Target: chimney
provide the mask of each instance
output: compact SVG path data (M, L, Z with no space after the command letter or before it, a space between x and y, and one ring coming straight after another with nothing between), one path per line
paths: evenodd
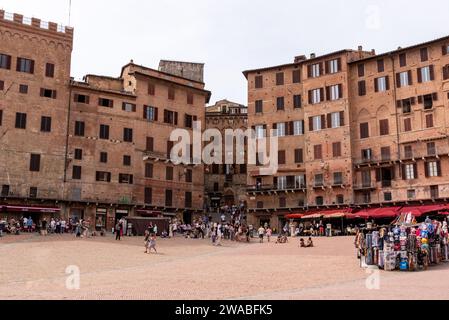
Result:
M371 52L372 55L376 55L376 53L375 49L372 49Z
M307 57L304 55L299 55L301 56L297 56L294 58L294 62L296 63L301 62L307 60Z
M399 45L398 50L401 50L403 48L400 46Z
M312 59L316 58L316 54L315 53L311 53L310 56L311 60Z
M358 51L363 51L363 46L359 45L361 46L358 46Z

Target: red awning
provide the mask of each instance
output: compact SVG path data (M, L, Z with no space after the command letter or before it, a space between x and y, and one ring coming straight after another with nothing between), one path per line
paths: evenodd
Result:
M437 213L442 211L449 210L449 205L429 205L425 206L407 207L402 208L399 213L411 213L416 217L418 218L424 215L432 213Z
M371 219L369 218L376 219L391 218L395 218L400 215L399 210L400 212L400 207L385 207L383 208L369 209L358 212L354 214L348 215L347 214L347 218L352 219L350 218L355 219L359 218L364 219Z
M41 207L23 206L4 206L5 209L6 207L6 211L15 212L24 212L43 213L58 213L62 210L60 208L48 207Z
M292 219L292 220L296 219L300 219L304 217L304 214L288 214L290 215L286 215L285 218L288 219Z

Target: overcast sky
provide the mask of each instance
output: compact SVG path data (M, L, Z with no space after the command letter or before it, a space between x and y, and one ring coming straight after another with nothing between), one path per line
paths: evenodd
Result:
M119 76L121 66L133 59L135 63L157 68L160 59L202 62L206 64L205 77L206 87L213 92L212 102L225 98L245 104L247 99L246 81L242 74L243 70L292 62L294 56L313 53L320 54L346 48L355 49L359 45L382 52L449 35L448 15L449 11L449 1L445 0L345 0L315 0L311 1L289 0L155 0L72 0L71 26L75 27L75 36L72 60L72 75L78 79L88 73L112 76ZM9 12L15 12L67 25L69 21L69 0L0 0L0 7Z

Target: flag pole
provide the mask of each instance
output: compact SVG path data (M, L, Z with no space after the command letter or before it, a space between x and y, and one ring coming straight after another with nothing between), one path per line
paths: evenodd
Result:
M71 26L71 2L73 1L69 0L69 26Z

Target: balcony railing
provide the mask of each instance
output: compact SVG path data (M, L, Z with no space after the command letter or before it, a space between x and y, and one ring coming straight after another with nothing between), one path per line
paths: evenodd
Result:
M280 191L297 190L304 190L308 187L304 184L288 184L284 187L282 187L275 185L268 185L252 186L248 186L247 189L248 192L276 192Z

